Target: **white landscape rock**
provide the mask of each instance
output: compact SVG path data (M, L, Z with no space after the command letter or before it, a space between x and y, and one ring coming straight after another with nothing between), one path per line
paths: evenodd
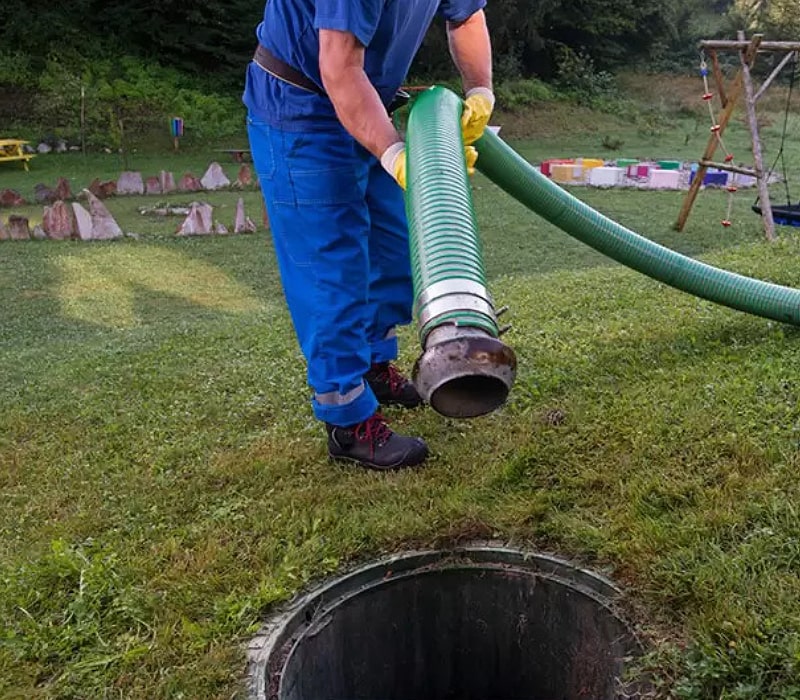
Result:
M236 210L234 228L234 233L255 233L257 229L256 225L250 218L246 216L243 197L238 199Z
M212 162L203 176L200 181L205 190L215 190L230 186L230 181L225 174L220 164L216 162Z
M75 230L81 240L85 241L92 240L92 218L90 213L78 202L73 202L72 205L75 221Z
M105 205L97 197L87 190L83 190L87 198L92 222L92 240L110 240L123 237L124 233Z
M192 202L189 213L177 231L177 235L181 236L198 235L208 235L214 233L213 218L213 208L209 203Z
M116 193L120 195L143 195L145 191L145 187L141 172L126 171L121 174L117 182L117 186Z
M162 188L160 178L155 176L151 176L153 177L148 177L145 181L145 190L147 195L154 195L162 193Z
M176 191L176 185L173 173L168 171L164 171L162 170L159 175L159 179L162 193L170 193Z

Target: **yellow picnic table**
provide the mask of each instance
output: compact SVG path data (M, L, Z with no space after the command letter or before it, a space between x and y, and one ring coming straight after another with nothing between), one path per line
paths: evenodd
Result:
M36 155L24 151L23 146L30 142L16 139L0 139L0 162L9 161L22 161L26 172L29 168L28 162Z

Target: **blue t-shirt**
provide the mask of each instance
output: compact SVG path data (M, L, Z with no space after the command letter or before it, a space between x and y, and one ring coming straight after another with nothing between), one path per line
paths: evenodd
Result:
M451 22L463 21L485 6L486 0L268 0L262 21L257 28L258 41L277 57L301 72L322 88L319 66L319 29L330 29L351 32L365 47L365 72L386 106L402 84L426 33L437 12ZM253 117L288 130L321 129L329 128L337 120L330 99L275 79L252 62L248 66L244 101Z

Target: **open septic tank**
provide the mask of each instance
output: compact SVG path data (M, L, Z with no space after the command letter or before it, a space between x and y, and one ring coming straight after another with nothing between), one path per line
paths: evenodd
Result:
M254 700L613 700L638 697L638 683L623 683L626 664L641 652L639 643L616 609L621 592L607 579L554 557L503 548L482 546L445 551L414 552L396 555L357 569L310 592L271 618L250 645L250 697Z

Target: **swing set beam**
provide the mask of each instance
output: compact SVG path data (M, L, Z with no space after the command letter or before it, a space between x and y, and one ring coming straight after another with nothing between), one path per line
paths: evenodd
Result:
M752 138L752 149L755 169L759 174L757 179L762 212L762 219L767 240L771 242L775 240L775 225L768 187L768 174L765 175L761 142L756 111L756 101L750 68L756 56L758 46L756 50L748 49L746 54L740 52L741 62L741 68L745 97L745 107ZM744 32L739 31L738 35L740 40L744 38ZM747 60L752 52L752 60Z
M700 159L699 164L707 168L713 168L720 170L757 178L758 176L758 172L751 168L747 168L727 163L722 163Z
M705 40L700 42L701 48L712 50L747 50L753 42L742 39L738 40ZM800 42L782 41L761 41L758 48L758 52L775 52L800 51Z

